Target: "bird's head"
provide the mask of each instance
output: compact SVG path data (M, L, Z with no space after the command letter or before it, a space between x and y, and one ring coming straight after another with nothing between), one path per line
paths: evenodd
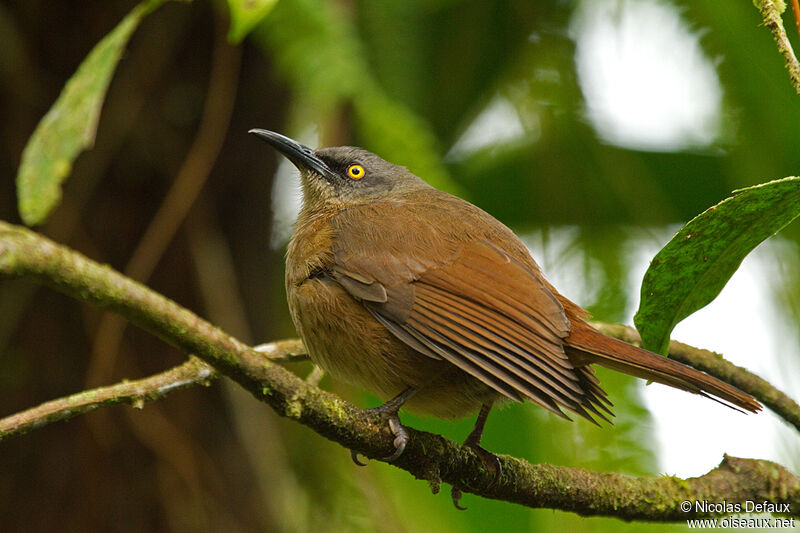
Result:
M430 186L405 168L388 162L376 155L361 148L346 146L325 148L314 150L278 133L261 129L251 129L249 132L271 145L287 158L299 169L303 191L304 201L307 206L315 207L330 204L348 205L376 200L391 195Z

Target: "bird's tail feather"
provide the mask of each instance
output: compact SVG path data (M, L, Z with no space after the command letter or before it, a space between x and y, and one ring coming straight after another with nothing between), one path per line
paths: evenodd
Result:
M604 335L587 324L573 324L573 328L566 340L566 351L572 362L577 365L592 363L644 379L650 380L717 400L729 407L736 408L751 412L758 412L763 406L750 395L723 381L681 363L608 336Z

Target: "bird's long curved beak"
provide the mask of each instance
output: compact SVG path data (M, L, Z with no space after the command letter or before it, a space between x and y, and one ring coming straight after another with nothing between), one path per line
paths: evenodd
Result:
M287 158L301 171L305 169L311 170L321 175L327 179L331 179L336 177L336 173L322 160L316 156L313 150L288 137L272 131L261 129L252 129L247 132L252 134L271 145Z

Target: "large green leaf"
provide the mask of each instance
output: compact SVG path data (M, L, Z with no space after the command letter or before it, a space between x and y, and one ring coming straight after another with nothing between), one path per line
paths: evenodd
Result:
M666 355L671 331L678 322L709 303L716 297L747 255L760 243L784 227L800 215L800 178L790 177L736 191L730 197L699 215L682 228L656 256L645 274L641 291L641 303L634 320L645 347Z
M105 37L96 45L67 82L59 97L40 122L24 149L16 180L19 210L23 221L28 225L42 224L61 199L61 185L70 172L74 161L81 151L93 145L101 108L112 75L130 36L144 16L166 0L149 0L139 4Z
M228 37L231 42L238 43L270 12L277 2L277 0L228 0L231 20Z

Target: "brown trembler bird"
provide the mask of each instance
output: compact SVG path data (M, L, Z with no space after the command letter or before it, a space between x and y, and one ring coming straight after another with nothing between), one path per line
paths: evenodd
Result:
M603 335L586 323L587 312L558 293L545 279L523 243L511 230L478 207L432 187L406 169L357 147L336 147L313 150L279 134L259 129L249 131L274 147L299 168L304 201L288 249L286 263L286 290L291 316L312 360L336 377L369 390L388 402L375 410L387 419L394 434L396 451L386 461L400 457L409 438L397 415L398 409L445 418L458 418L480 411L475 427L465 442L490 465L498 459L478 446L490 407L501 399L533 402L566 419L562 407L597 424L595 417L608 421L612 405L595 376L592 363L714 399L756 413L762 407L753 397L711 376L667 358Z

